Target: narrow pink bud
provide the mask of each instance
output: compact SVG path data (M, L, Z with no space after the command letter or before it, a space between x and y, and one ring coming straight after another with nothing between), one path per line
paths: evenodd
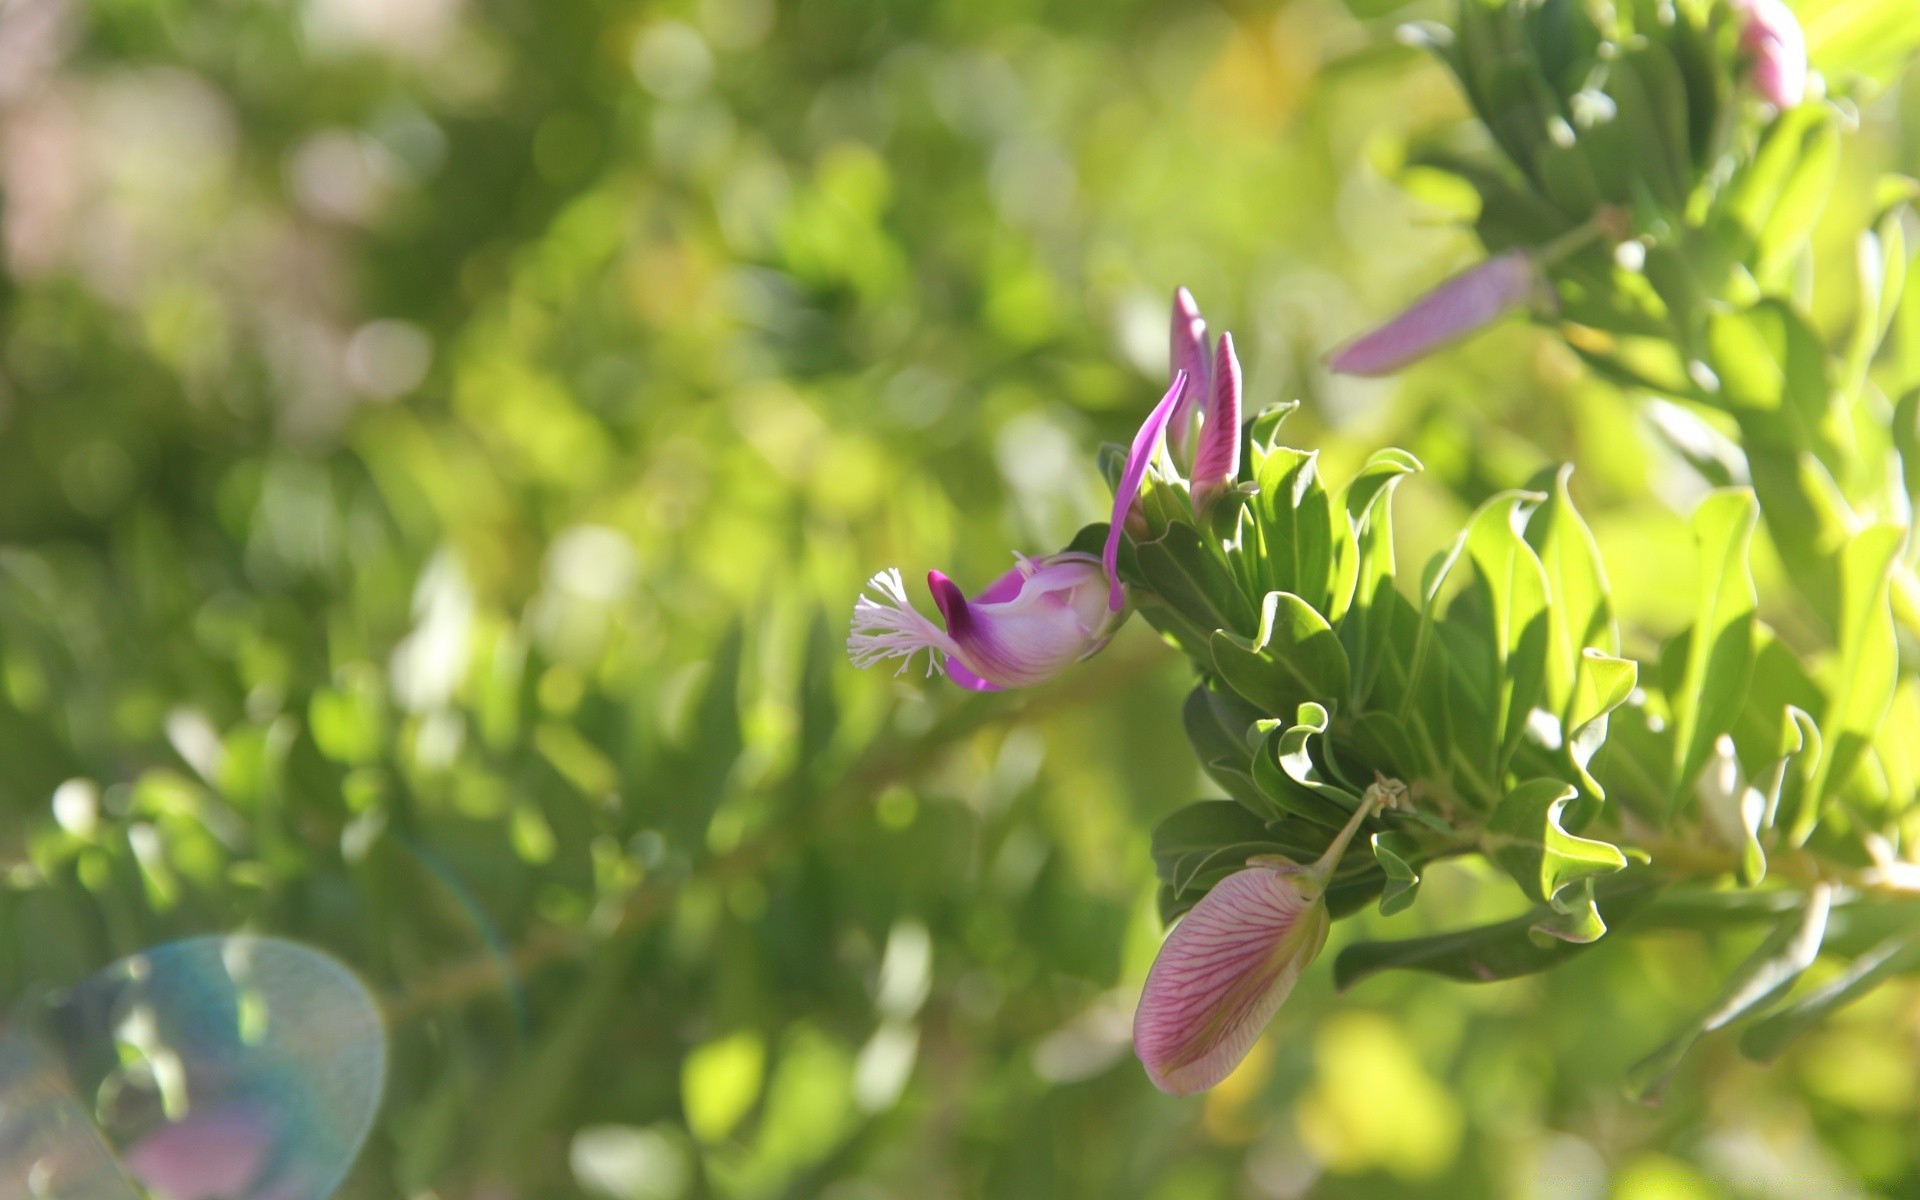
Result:
M1447 344L1489 326L1505 314L1528 303L1540 284L1540 275L1532 259L1523 251L1510 251L1487 260L1439 285L1384 325L1348 343L1330 356L1327 363L1334 372L1362 376L1389 375Z
M1195 416L1201 411L1210 390L1209 372L1211 356L1205 322L1192 295L1184 286L1176 290L1172 306L1170 336L1170 382L1184 373L1186 382L1168 424L1168 442L1176 461L1184 464L1189 454Z
M1751 59L1752 84L1763 98L1781 110L1798 106L1804 98L1808 74L1808 60L1803 31L1793 12L1783 0L1740 0L1739 7L1746 13L1740 39L1741 51Z
M1215 1086L1237 1066L1324 944L1330 924L1320 880L1312 869L1286 865L1253 865L1222 880L1174 927L1150 970L1134 1022L1134 1048L1153 1083L1168 1094L1187 1095Z
M1220 334L1215 360L1210 373L1211 388L1207 399L1190 481L1195 510L1203 512L1219 494L1236 481L1239 475L1242 378L1240 365L1235 354L1231 334Z

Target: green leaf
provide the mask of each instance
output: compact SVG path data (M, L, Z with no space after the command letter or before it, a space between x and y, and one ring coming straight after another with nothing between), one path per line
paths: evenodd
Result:
M1541 699L1545 684L1548 641L1548 580L1538 557L1519 532L1525 509L1542 499L1537 492L1503 492L1484 503L1471 520L1465 534L1465 552L1475 568L1488 624L1495 743L1489 763L1495 776L1502 772L1525 731L1530 712Z
M1338 563L1339 575L1351 575L1352 606L1337 623L1351 665L1352 703L1356 710L1363 708L1377 678L1392 635L1392 623L1403 602L1394 585L1395 565L1391 519L1391 496L1401 479L1422 469L1418 460L1402 451L1388 449L1375 453L1348 486L1342 502L1353 535L1351 569ZM1342 586L1336 581L1336 601Z
M1414 902L1420 880L1416 865L1420 848L1418 842L1409 835L1395 831L1374 833L1371 843L1374 855L1386 877L1386 883L1379 900L1379 911L1382 916L1390 916L1404 910Z
M1338 702L1350 692L1350 671L1345 651L1327 621L1302 598L1288 593L1271 592L1262 605L1257 636L1250 641L1226 630L1215 632L1211 644L1213 662L1220 675L1238 694L1270 715L1290 712L1306 701Z
M1301 406L1297 399L1267 405L1251 419L1249 430L1250 444L1264 452L1272 452L1274 441L1282 424Z
M1698 507L1691 521L1702 567L1701 589L1679 684L1668 697L1675 731L1669 813L1676 813L1718 737L1730 731L1741 710L1752 669L1756 595L1749 564L1750 545L1758 509L1752 493L1738 488L1713 492Z
M1846 971L1824 986L1762 1018L1745 1031L1739 1044L1743 1054L1758 1061L1771 1063L1795 1039L1822 1020L1866 995L1891 978L1920 968L1920 930L1893 935L1853 961Z
M1305 703L1299 706L1296 722L1290 727L1275 726L1256 766L1256 779L1261 779L1263 767L1278 769L1279 779L1265 778L1263 788L1285 809L1329 828L1337 829L1344 825L1361 798L1355 790L1324 778L1313 756L1313 741L1324 736L1329 723L1327 711L1319 704Z
M1529 975L1557 967L1584 952L1594 943L1574 943L1560 940L1538 941L1531 931L1554 914L1544 907L1513 919L1481 927L1413 939L1354 943L1340 953L1334 964L1335 987L1343 992L1366 978L1391 969L1417 970L1467 982L1491 982ZM1599 890L1599 902L1604 906L1607 919L1616 929L1625 924L1657 894L1658 879L1654 872L1638 868L1604 880Z
M1629 48L1614 58L1607 91L1619 107L1616 119L1626 132L1628 142L1639 155L1629 168L1651 183L1656 196L1665 207L1676 214L1683 208L1693 183L1685 83L1671 54L1656 40L1650 38L1629 43Z
M1545 573L1551 600L1547 607L1548 635L1544 705L1572 731L1575 709L1590 709L1598 705L1597 695L1575 696L1587 674L1585 652L1589 647L1613 656L1619 653L1619 639L1611 610L1609 588L1594 537L1573 504L1569 489L1573 468L1567 464L1554 472L1551 479L1537 478L1529 488L1546 493L1548 498L1528 521L1527 540L1535 550ZM1598 683L1587 683L1586 690L1591 693Z
M1906 212L1904 204L1884 217L1874 229L1862 231L1857 242L1856 257L1858 285L1856 314L1845 357L1845 377L1847 391L1855 395L1864 384L1871 363L1900 308L1907 266L1906 245L1902 219Z
M1787 835L1790 845L1801 845L1810 833L1824 802L1839 790L1872 742L1892 702L1898 675L1898 651L1889 599L1890 570L1905 538L1904 529L1878 524L1856 534L1841 551L1841 620L1835 657L1824 680L1828 699L1819 723L1826 747L1809 788L1809 803L1802 807Z
M1629 1085L1640 1099L1655 1102L1680 1061L1699 1038L1778 998L1816 959L1825 936L1832 895L1831 886L1819 883L1812 888L1799 915L1781 923L1728 981L1719 998L1703 1013L1683 1026L1668 1041L1629 1070Z
M1287 592L1302 598L1319 613L1329 612L1333 557L1333 524L1329 497L1317 474L1318 454L1278 446L1267 452L1255 451L1253 475L1260 490L1253 509L1258 519L1268 591Z
M1189 804L1176 810L1157 823L1151 833L1152 856L1164 879L1174 863L1193 852L1209 852L1225 845L1264 841L1267 836L1267 823L1232 801L1207 800Z
M1754 155L1725 192L1725 211L1744 233L1751 247L1749 258L1763 287L1772 288L1801 249L1830 192L1838 161L1838 131L1827 104L1805 104L1782 114L1768 129Z
M1262 817L1271 815L1270 807L1255 785L1250 774L1252 756L1245 735L1260 714L1231 693L1218 692L1201 683L1189 693L1182 710L1183 726L1197 757L1213 780L1235 800Z
M1252 605L1217 554L1212 553L1193 528L1182 522L1172 522L1160 537L1136 547L1137 567L1144 582L1159 600L1201 629L1245 632L1254 628L1255 616Z
M1514 878L1528 898L1564 916L1579 915L1583 919L1575 926L1551 921L1535 926L1545 933L1570 940L1593 940L1606 930L1592 909L1592 893L1575 888L1577 884L1624 869L1628 862L1618 846L1577 836L1564 830L1561 815L1577 794L1576 788L1557 779L1537 779L1520 784L1507 793L1491 815L1482 836L1482 847L1491 859Z
M1811 450L1830 463L1845 439L1842 420L1834 405L1827 348L1816 330L1787 304L1769 299L1748 309L1716 312L1707 323L1707 359L1719 386L1712 399L1739 419L1749 457L1760 447L1798 451Z
M1565 725L1564 752L1579 782L1579 794L1566 815L1566 824L1575 831L1585 827L1597 814L1606 792L1590 770L1594 757L1607 740L1610 714L1629 699L1638 681L1638 663L1589 649L1582 652L1581 674Z

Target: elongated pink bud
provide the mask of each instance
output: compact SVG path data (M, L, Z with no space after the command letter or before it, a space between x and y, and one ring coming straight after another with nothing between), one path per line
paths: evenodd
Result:
M1172 306L1170 336L1170 381L1184 373L1186 382L1168 423L1167 438L1176 462L1185 464L1191 450L1194 420L1205 404L1211 388L1209 374L1212 357L1207 336L1206 324L1191 293L1185 287L1177 288Z
M1150 970L1134 1022L1135 1051L1155 1086L1172 1095L1186 1095L1215 1086L1237 1066L1326 941L1329 920L1320 881L1309 868L1287 865L1253 865L1222 880L1174 927Z
M1490 325L1504 315L1529 303L1540 284L1540 275L1532 259L1523 251L1510 251L1487 260L1439 285L1390 321L1333 352L1327 363L1334 372L1362 376L1379 376L1394 373L1443 346Z
M1803 31L1793 12L1783 0L1740 0L1739 6L1746 14L1739 41L1742 52L1749 57L1752 83L1762 97L1781 110L1797 106L1804 100L1808 74L1808 59Z
M1195 509L1203 513L1217 496L1236 481L1239 475L1242 378L1240 365L1235 354L1231 334L1223 332L1220 336L1215 359L1210 372L1211 382L1190 477L1191 490Z

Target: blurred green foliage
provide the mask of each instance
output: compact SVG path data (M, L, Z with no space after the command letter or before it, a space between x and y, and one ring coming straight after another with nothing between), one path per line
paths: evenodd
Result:
M1920 1196L1920 993L1888 985L1761 1069L1706 1044L1657 1110L1627 1102L1620 1081L1751 947L1680 930L1600 947L1551 975L1476 988L1394 973L1334 998L1330 971L1311 974L1244 1069L1202 1101L1161 1097L1130 1060L1126 1016L1159 936L1147 829L1213 787L1198 775L1177 718L1187 672L1139 621L1086 668L1031 694L982 698L850 670L839 643L858 581L890 562L984 583L1016 549L1052 550L1104 507L1091 447L1129 435L1163 378L1165 296L1184 283L1240 342L1251 405L1302 397L1288 439L1319 448L1338 479L1390 441L1426 463L1402 488L1394 534L1418 562L1485 500L1564 459L1608 563L1623 625L1677 631L1693 615L1695 475L1560 344L1516 324L1391 384L1328 379L1318 354L1473 256L1468 195L1434 172L1410 195L1395 179L1414 145L1467 114L1447 71L1393 38L1422 8L1375 0L1190 5L1168 0L720 0L654 5L595 0L16 0L0 10L0 161L6 267L0 289L0 980L7 995L75 980L118 955L186 933L247 928L305 939L350 961L387 999L396 1059L383 1117L346 1197L833 1197ZM1823 268L1810 308L1826 334L1850 325L1854 244L1880 172L1920 169L1920 112L1897 86L1863 109L1815 243ZM1334 935L1401 937L1520 912L1519 898L1439 866L1405 914L1355 917ZM1761 594L1783 593L1784 568L1756 545Z

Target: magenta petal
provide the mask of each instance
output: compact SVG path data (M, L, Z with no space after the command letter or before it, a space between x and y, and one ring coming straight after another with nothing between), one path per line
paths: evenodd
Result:
M953 581L941 572L935 570L928 573L928 586L947 626L949 634L957 638L970 623L967 607L968 602L964 594Z
M1102 556L1102 564L1109 581L1109 610L1117 612L1124 606L1124 590L1118 575L1118 550L1125 520L1142 485L1149 464L1158 451L1173 410L1185 387L1188 378L1185 371L1176 372L1171 386L1137 433L1115 495L1109 530Z
M1188 381L1169 423L1169 436L1177 461L1184 462L1195 407L1205 402L1208 385L1209 352L1205 323L1190 292L1183 286L1176 291L1172 306L1170 338L1170 376L1185 372Z
M1242 376L1230 333L1221 333L1211 375L1212 384L1191 475L1195 508L1203 511L1215 496L1235 481L1239 473Z
M1215 1086L1238 1065L1325 941L1329 921L1318 884L1302 868L1259 866L1240 871L1221 881L1182 919L1165 941L1148 975L1134 1023L1134 1049L1155 1085L1169 1094L1186 1095Z
M1329 357L1328 366L1336 372L1362 376L1378 376L1393 373L1449 342L1490 325L1507 312L1530 301L1540 280L1536 266L1524 252L1511 251L1487 260L1439 285L1384 325L1342 347Z
M957 657L949 655L946 660L946 674L953 683L965 689L984 692L1003 690L998 686L984 679L965 666Z

